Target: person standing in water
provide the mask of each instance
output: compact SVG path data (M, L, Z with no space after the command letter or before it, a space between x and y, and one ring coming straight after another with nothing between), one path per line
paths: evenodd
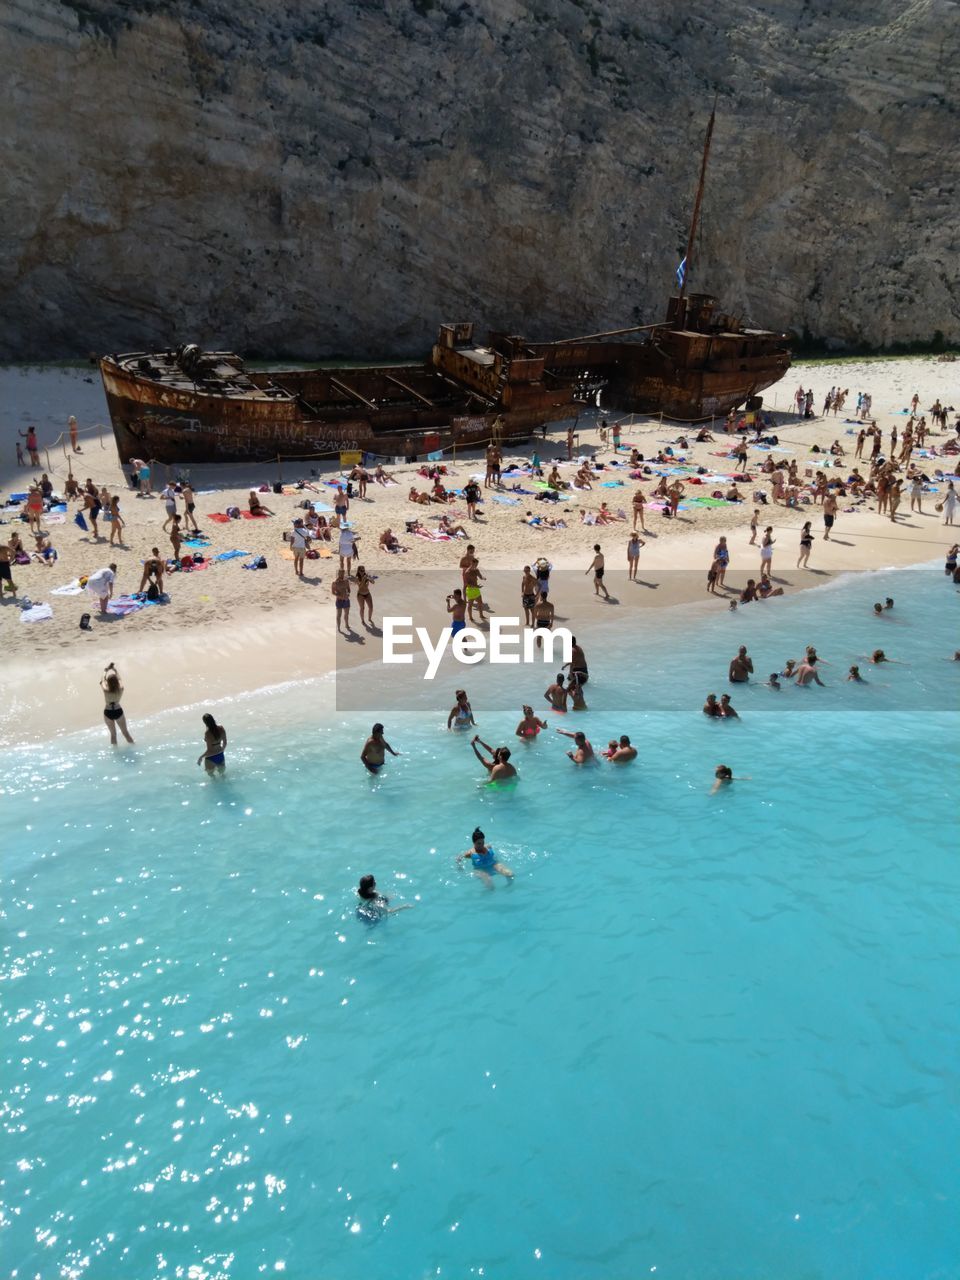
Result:
M541 719L535 715L531 706L524 704L523 709L523 716L515 731L515 735L528 742L533 742L540 732L548 727L547 722Z
M456 701L448 716L447 729L465 729L469 727L476 727L470 703L465 690L459 689L455 693Z
M485 834L477 827L471 835L472 847L457 856L457 865L462 867L464 860L470 858L474 873L492 889L492 874L497 873L509 880L514 879L514 873L499 860L494 850L485 843Z
M396 757L399 755L384 738L384 725L378 722L373 725L370 737L365 742L360 755L360 759L370 774L377 774L385 762L385 751Z
M513 765L509 763L511 753L507 747L499 747L495 749L475 735L471 741L471 745L475 755L488 772L490 782L503 782L518 778L517 771ZM490 753L490 760L486 759L478 748L478 744Z
M557 675L556 681L548 687L544 694L544 698L548 701L554 710L560 712L566 712L568 696L568 691L564 686L565 677L562 672Z
M100 684L104 697L104 718L110 734L111 745L117 746L117 730L118 726L127 742L134 743L132 737L128 729L121 703L123 692L123 686L115 666L112 662L105 669Z
M571 732L557 728L557 733L572 738L575 744L575 749L566 753L569 759L576 765L581 765L597 762L592 746L582 731Z
M206 713L202 717L205 728L205 750L198 758L197 762L198 766L203 763L208 774L218 773L222 774L225 768L225 750L227 743L227 736L225 728L217 723L212 714Z

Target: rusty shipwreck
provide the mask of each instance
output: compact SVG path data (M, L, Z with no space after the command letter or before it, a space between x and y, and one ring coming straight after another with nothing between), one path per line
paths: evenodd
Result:
M547 342L531 342L520 336L495 331L478 343L471 323L443 324L431 352L422 362L264 371L247 368L239 356L189 345L161 352L105 356L99 364L121 460L140 457L166 462L234 461L320 456L355 450L392 457L457 446L474 447L494 437L506 442L524 439L539 425L572 417L599 399L610 413L655 413L688 422L719 416L753 398L784 375L791 362L787 334L745 327L739 318L720 311L713 296L687 292L714 120L711 114L685 257L677 274L679 286L662 322Z

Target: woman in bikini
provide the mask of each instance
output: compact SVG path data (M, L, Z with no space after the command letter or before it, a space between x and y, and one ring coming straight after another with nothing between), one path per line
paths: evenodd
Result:
M462 730L475 725L471 706L465 690L460 689L456 691L456 703L448 715L447 726L448 731L455 728Z
M120 503L118 495L112 495L110 502L111 528L110 545L123 545L121 534L125 524L120 512Z
M128 729L121 703L123 687L115 666L112 662L105 670L100 685L104 695L104 718L110 734L111 745L117 746L117 730L118 726L126 741L131 743L134 741Z
M811 526L811 522L807 521L803 525L800 536L800 552L797 564L797 568L807 566L812 546L813 538Z
M528 742L534 741L540 731L548 727L547 722L542 720L534 714L532 707L528 705L523 705L523 717L516 728L515 735Z
M217 723L211 714L207 713L202 716L205 729L205 750L198 758L197 762L198 766L203 763L208 774L218 773L222 774L225 767L225 748L227 744L227 736L225 728Z
M368 575L363 565L358 565L356 572L356 595L359 608L361 624L373 626L372 605L372 595L370 589L371 579Z

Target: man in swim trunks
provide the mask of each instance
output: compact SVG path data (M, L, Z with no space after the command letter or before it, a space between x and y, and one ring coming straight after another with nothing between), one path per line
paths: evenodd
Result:
M836 497L832 493L824 498L823 505L823 517L825 528L824 540L829 540L831 530L834 526L838 505Z
M360 758L366 769L372 774L376 774L385 763L385 751L394 756L399 755L384 738L384 725L378 722L373 725L370 737L366 741L361 752Z
M509 763L511 751L505 747L492 748L475 735L471 741L471 745L477 758L489 772L489 782L502 782L519 777L517 771L513 765ZM477 743L492 754L490 760L485 759L478 747Z
M604 598L609 599L609 593L603 581L605 569L605 560L599 544L594 544L594 558L585 574L593 572L594 576L595 595L599 596L602 591Z
M702 709L703 714L709 717L715 718L720 716L720 709L716 693L711 693L706 696L705 704Z
M747 683L754 669L752 661L748 656L746 646L741 646L737 654L730 662L728 676L730 683Z
M466 572L471 566L475 557L475 548L474 544L468 544L463 555L459 561L459 565L464 585L466 585Z
M586 684L588 680L588 672L587 663L584 652L574 635L571 639L571 661L563 665L570 668L571 682L575 679L581 686Z
M533 609L533 624L535 631L548 631L552 629L555 615L555 605L547 599L547 593L543 591ZM538 649L542 647L542 635L537 635L536 644Z
M451 616L451 635L455 636L461 631L465 629L466 624L465 620L466 604L463 598L463 592L458 587L452 594L448 594L446 598L447 613Z
M575 749L566 753L570 760L577 765L582 765L595 762L595 755L591 745L582 731L574 732L556 729L561 735L573 738L575 743Z
M537 581L529 565L524 565L521 586L521 601L524 611L524 626L532 626L534 619L534 607L537 601Z
M813 682L823 687L823 683L820 679L816 667L817 660L816 656L808 656L798 666L795 674L796 678L795 683L800 686L808 686Z
M141 582L137 590L142 593L149 582L155 583L159 594L163 594L163 581L165 566L164 562L160 557L158 547L153 547L151 556L144 561Z
M566 712L567 706L568 692L564 685L565 678L562 673L558 673L555 683L551 684L545 692L544 697L556 712Z
M484 622L484 604L479 583L484 579L484 575L480 572L478 560L474 556L470 565L464 572L465 594L468 618L472 622L477 620L474 616L474 607L479 609L479 621Z
M353 633L349 621L350 599L350 584L345 570L340 568L335 579L331 585L331 592L335 599L335 603L337 622L337 632L343 630L345 634Z
M194 532L199 532L199 528L194 514L195 510L195 496L194 492L189 484L182 485L181 494L184 504L184 520L186 528Z
M635 760L638 754L636 749L631 744L629 737L621 734L618 745L607 753L608 760L612 763L624 764Z

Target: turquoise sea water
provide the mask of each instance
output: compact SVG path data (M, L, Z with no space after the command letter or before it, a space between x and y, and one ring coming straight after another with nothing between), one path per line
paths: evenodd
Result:
M512 793L484 790L466 738L443 732L454 677L437 680L436 712L382 716L399 757L374 781L356 759L370 718L326 715L329 682L244 700L221 712L231 735L227 777L210 783L196 766L199 711L133 724L137 747L110 752L103 730L2 759L2 1271L20 1277L312 1277L383 1280L427 1277L564 1278L946 1277L960 1275L960 1087L957 1075L960 873L954 838L960 665L943 661L957 646L957 595L938 572L878 575L732 614L658 613L642 634L595 634L584 724L595 745L628 731L642 754L636 766L576 771L553 731L516 752L522 780ZM762 677L812 641L829 661L823 690L735 690L741 723L709 723L698 712L706 690L724 691L727 659L747 642ZM485 740L508 741L519 714L483 711L515 684L518 702L539 699L541 677L476 667L465 678ZM490 890L454 864L476 822L517 877ZM372 928L355 919L354 884L369 870L393 899L416 907ZM911 665L864 669L871 686L841 684L847 664L878 645ZM710 797L713 765L722 760L750 779ZM873 620L868 603L894 594L895 617Z

